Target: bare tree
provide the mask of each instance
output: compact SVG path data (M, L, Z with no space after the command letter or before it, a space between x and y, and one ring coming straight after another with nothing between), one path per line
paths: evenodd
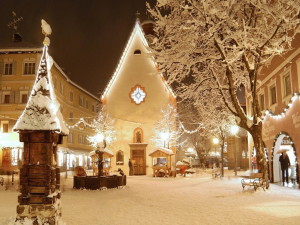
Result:
M264 173L264 177L267 181L267 168L263 145L262 135L261 110L258 102L257 89L259 71L264 66L268 65L274 56L283 54L290 50L292 41L299 30L299 16L300 2L289 0L193 0L159 0L152 9L148 3L148 11L156 22L155 27L157 37L153 42L153 51L161 71L167 76L167 81L177 86L177 95L184 99L193 99L193 103L201 107L197 108L207 108L202 99L210 95L217 90L221 96L226 107L235 117L237 124L251 134L257 154L259 170ZM244 84L252 99L252 117L248 117L240 105L236 93L237 88Z

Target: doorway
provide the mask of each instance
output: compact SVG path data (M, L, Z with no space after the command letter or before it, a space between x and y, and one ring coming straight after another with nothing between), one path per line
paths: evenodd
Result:
M131 155L133 166L133 175L145 175L146 173L145 153L145 150L133 150L131 151Z
M298 186L297 178L298 176L297 167L298 167L297 163L297 159L296 150L293 144L293 142L291 138L287 133L283 133L281 132L277 137L274 147L273 155L272 170L273 168L272 174L273 172L273 182L276 183L280 184L282 183L282 179L281 166L279 160L279 156L280 158L282 151L286 151L290 161L290 168L288 169L289 181L288 185L289 187Z

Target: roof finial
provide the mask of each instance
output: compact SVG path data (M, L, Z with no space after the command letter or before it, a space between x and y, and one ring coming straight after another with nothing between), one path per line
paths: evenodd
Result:
M21 17L17 18L17 16L15 12L13 11L12 10L13 20L7 24L8 27L14 29L16 32L17 30L17 23L23 20L23 17Z
M138 10L137 10L136 14L134 15L136 15L136 19L139 20L139 18L140 14Z
M51 27L46 21L42 19L41 22L42 33L45 35L45 38L43 42L44 45L49 46L50 44L50 38L49 40L48 36L51 35L52 31Z

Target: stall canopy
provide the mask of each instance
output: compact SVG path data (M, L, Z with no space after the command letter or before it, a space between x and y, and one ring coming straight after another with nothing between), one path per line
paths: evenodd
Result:
M159 148L158 148L149 154L149 156L154 157L159 157L169 155L174 155L173 151L169 149L161 147Z

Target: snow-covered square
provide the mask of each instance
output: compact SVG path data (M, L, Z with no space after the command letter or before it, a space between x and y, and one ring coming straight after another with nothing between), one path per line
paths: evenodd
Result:
M197 170L196 174L185 177L179 175L175 178L154 178L150 176L137 176L127 177L127 186L121 189L112 189L92 191L88 190L76 190L72 188L72 177L68 176L67 183L62 176L63 188L62 199L62 220L69 225L136 225L140 224L149 225L156 225L160 224L169 225L193 225L202 224L206 225L227 224L249 224L266 225L299 224L300 216L300 190L272 184L267 192L259 188L256 192L251 188L246 188L243 192L239 176L235 177L233 171L227 171L223 179L213 179L210 170L203 171ZM15 217L18 191L9 190L5 191L2 186L0 193L0 224L7 224L9 219Z

